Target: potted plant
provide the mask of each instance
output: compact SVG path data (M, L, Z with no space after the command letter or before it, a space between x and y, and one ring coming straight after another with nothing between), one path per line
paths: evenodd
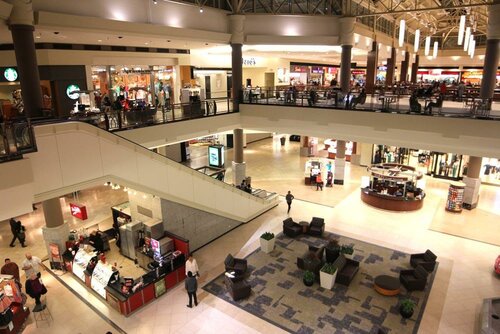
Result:
M335 281L337 273L337 268L331 263L325 263L321 270L320 271L320 285L325 289L331 290L333 288Z
M345 245L345 244L341 246L341 252L345 255L352 255L354 251L354 250L353 246L349 245Z
M303 283L307 286L309 287L313 285L314 283L315 278L315 274L312 272L307 270L304 272L303 279Z
M401 316L406 319L410 318L413 315L415 306L416 305L415 302L410 299L405 299L401 301L399 309Z
M260 246L262 251L266 253L269 253L273 251L275 244L275 235L270 232L266 232L261 235L260 240Z

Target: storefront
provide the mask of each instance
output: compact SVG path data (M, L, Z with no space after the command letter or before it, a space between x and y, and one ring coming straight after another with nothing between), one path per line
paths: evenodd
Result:
M385 66L378 66L377 69L376 80L376 84L379 85L384 85L386 80L387 71L387 67Z
M339 73L339 66L329 66L318 64L313 64L291 63L290 68L290 84L298 86L306 85L325 86L330 86L331 82L335 79L338 83Z
M469 84L476 86L480 85L482 80L483 70L481 69L464 69L461 73L461 79L464 83ZM499 86L500 82L500 71L497 71L496 76L496 81L497 87Z
M482 161L480 176L482 182L494 185L500 186L500 160L496 158L483 158Z
M449 85L454 83L458 83L460 79L460 71L457 67L457 69L419 69L417 73L418 80L424 82L431 82L435 81L444 82Z
M221 98L230 96L230 92L232 85L232 71L229 69L209 69L195 68L193 73L197 84L201 89L204 89L205 93L207 99L217 98Z

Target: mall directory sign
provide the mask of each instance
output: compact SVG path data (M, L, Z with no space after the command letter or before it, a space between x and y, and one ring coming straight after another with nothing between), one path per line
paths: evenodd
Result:
M224 165L224 146L222 145L212 145L208 147L209 165L209 166L214 167L223 167Z

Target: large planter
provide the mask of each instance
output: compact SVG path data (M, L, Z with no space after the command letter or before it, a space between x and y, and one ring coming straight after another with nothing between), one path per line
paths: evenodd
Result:
M262 251L266 253L269 253L273 251L274 250L275 242L275 238L268 240L261 238L260 239L260 246Z
M323 271L320 271L320 283L321 287L325 289L330 290L333 288L338 270L332 275L333 274L329 274Z

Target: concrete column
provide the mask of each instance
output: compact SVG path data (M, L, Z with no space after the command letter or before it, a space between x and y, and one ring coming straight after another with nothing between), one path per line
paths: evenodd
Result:
M241 184L241 181L246 178L246 164L244 161L243 143L244 139L243 129L233 129L233 159L232 163L233 177L233 184L237 185Z
M464 191L463 208L470 210L476 208L479 198L479 191L481 183L480 176L482 161L481 157L470 156L469 159L467 171L467 175L462 179L466 186Z
M495 0L493 5L488 7L488 15L489 19L488 22L487 41L483 69L483 76L481 84L480 97L483 98L492 98L494 94L494 90L496 85L496 74L499 63L500 51L500 19L498 19L500 12L500 0Z
M410 53L407 51L405 51L405 57L401 64L400 81L402 82L406 82L408 78L407 79L408 73L408 67L410 59Z
M373 94L375 91L375 86L377 69L378 59L378 43L375 41L373 41L371 51L368 52L367 59L367 66L366 85L365 89L367 94Z
M232 50L232 86L233 108L234 111L239 111L239 105L241 96L242 86L242 46L244 42L244 25L245 15L229 15L230 22L230 26L231 38L230 43Z
M392 86L392 85L394 81L395 68L396 60L396 48L392 46L391 52L391 56L387 61L387 67L386 82L386 86Z
M16 0L11 1L13 8L9 20L9 28L11 31L15 53L24 106L24 115L28 118L43 116L42 109L42 95L34 40L33 33L34 30L32 1Z
M346 145L345 141L341 140L337 140L336 153L335 163L334 174L334 184L342 185L344 184L345 170L345 151Z
M42 204L46 225L47 226L42 227L42 233L49 256L49 260L51 260L51 254L50 245L54 244L58 245L60 254L64 253L65 247L65 243L68 239L69 233L69 225L64 223L63 215L59 198L54 198L42 202Z
M414 63L412 64L411 73L411 82L413 83L417 83L418 79L418 74L419 60L419 56L420 55L416 54Z
M341 17L340 20L340 43L342 47L341 61L340 68L340 80L341 90L343 94L347 94L350 90L351 70L351 62L352 48L354 44L354 33L355 17Z
M308 157L309 155L309 137L307 136L301 136L300 147L300 156Z

